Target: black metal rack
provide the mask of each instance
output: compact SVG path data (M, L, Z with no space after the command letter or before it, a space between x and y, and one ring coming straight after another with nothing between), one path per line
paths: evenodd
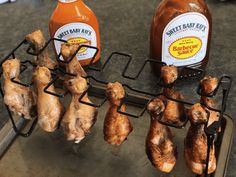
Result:
M147 108L148 103L153 99L161 95L165 97L169 100L183 104L189 106L195 104L181 99L175 99L161 92L159 93L151 93L133 88L127 84L122 84L126 89L136 93L134 94L127 92L124 98L119 106L117 111L122 114L135 118L140 118L145 112ZM204 95L201 91L201 87L199 86L196 92L201 96L214 97L219 91L221 86L222 90L222 105L220 109L216 109L203 104L206 107L210 110L215 111L220 113L220 117L219 121L215 122L209 126L205 126L205 132L207 136L208 142L208 149L207 153L206 166L205 177L207 176L210 149L213 144L214 140L218 130L222 124L223 115L225 111L226 107L227 98L231 87L232 82L232 78L230 76L224 75L219 80L218 86L212 94L208 95ZM75 53L66 61L60 60L61 52L56 58L59 63L68 64L76 55L79 50L84 47L94 49L95 51L94 55L87 69L97 72L101 72L107 67L114 56L117 55L127 58L127 62L122 72L122 77L131 80L137 80L148 63L154 63L160 66L167 65L164 63L156 60L150 59L146 59L141 66L139 70L135 76L129 76L127 73L130 64L133 59L131 55L125 53L117 52L113 52L107 59L104 64L100 67L94 67L93 65L95 57L98 52L98 48L85 45L81 45ZM78 101L84 104L94 107L98 108L102 106L107 100L105 92L105 87L109 82L97 79L94 75L89 75L84 77L86 79L93 82L88 82L89 87L81 96ZM48 94L62 98L66 96L70 92L67 90L63 93L53 93L47 89L57 81L67 75L71 76L75 76L74 74L68 73L61 67L59 66L54 69L50 69L52 73L53 77L52 81L44 88L44 92ZM63 42L67 42L59 39L52 38L47 41L44 47L36 54L26 40L24 40L14 49L1 61L0 66L2 66L3 62L10 58L10 57L15 58L15 53L21 46L25 45L29 45L26 51L27 54L35 56L39 55L40 53L48 47L50 43L56 40ZM6 105L6 108L13 126L14 131L20 136L29 137L32 133L37 123L37 117L34 118L30 127L28 131L25 133L18 130L12 114L9 108ZM82 101L83 97L89 92L93 92L95 96L102 98L101 102L97 104L89 103ZM137 114L130 113L121 111L122 104L131 104L142 108L140 112ZM180 124L176 124L165 121L161 119L158 120L161 124L180 129L185 127L188 121L188 117L186 115ZM159 78L155 86L162 88L175 88L175 83L168 85L164 84L161 78ZM21 71L22 74L27 68L29 63L33 67L37 67L31 60L26 60L21 62L22 66ZM202 77L206 74L204 70L185 67L179 71L180 73L186 70L194 70L198 72L198 77ZM11 81L17 84L27 87L31 87L34 82L28 83L24 83L17 81L13 78ZM4 93L0 81L0 88L1 96L4 97ZM96 84L91 84L95 82L104 86L100 87ZM2 67L0 67L0 78L2 75Z

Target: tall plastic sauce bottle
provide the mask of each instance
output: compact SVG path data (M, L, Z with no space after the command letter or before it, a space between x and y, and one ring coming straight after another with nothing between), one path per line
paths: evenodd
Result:
M195 68L205 69L209 58L209 53L211 37L212 26L212 22L211 15L206 4L204 0L162 0L154 15L151 27L150 42L150 58L158 60L166 63L169 65L174 65L178 67L182 67L187 66ZM198 74L196 71L189 71L182 74L183 78L184 77L192 76ZM158 65L153 64L153 67L156 73L159 74L160 69Z
M65 40L70 43L74 43L88 45L96 47L99 49L99 51L95 58L94 63L100 59L100 39L99 27L97 19L95 15L91 9L86 6L82 0L58 0L58 3L50 19L49 28L51 38L52 37ZM80 50L76 56L81 64L83 66L84 66L89 64L96 50L89 48L85 48L85 47ZM55 52L60 53L61 43L60 41L54 41Z

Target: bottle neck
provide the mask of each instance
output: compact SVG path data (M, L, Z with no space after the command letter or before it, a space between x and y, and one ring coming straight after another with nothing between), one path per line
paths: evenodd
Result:
M61 3L67 3L65 4L72 3L80 0L57 0Z

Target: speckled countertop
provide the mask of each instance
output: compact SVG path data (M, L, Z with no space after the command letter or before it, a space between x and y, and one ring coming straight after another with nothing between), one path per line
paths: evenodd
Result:
M102 52L103 56L106 56L113 51L123 51L133 54L135 59L129 71L134 71L148 55L149 47L149 36L150 24L155 8L159 2L159 0L128 0L116 0L112 1L108 0L96 0L98 1L85 0L86 4L92 8L97 15L100 25ZM0 5L0 58L2 58L18 43L23 39L26 34L36 29L42 29L48 38L48 23L50 15L56 5L56 0L19 0L15 3ZM235 42L236 38L236 0L231 0L223 3L216 0L208 0L209 7L212 13L213 19L213 34L211 47L210 60L207 71L212 75L219 76L224 73L236 78L236 46ZM234 81L228 101L228 104L226 112L235 119L236 112L236 86ZM236 177L236 172L235 168L236 162L236 148L233 147L231 152L227 175L227 177ZM107 73L110 79L116 79L116 72L112 69L108 69ZM148 88L152 80L144 79L148 82L138 85L142 88ZM149 74L145 70L144 78L150 78ZM0 127L1 127L5 120L0 120ZM234 138L234 145L236 142L236 135ZM187 92L187 87L185 91Z

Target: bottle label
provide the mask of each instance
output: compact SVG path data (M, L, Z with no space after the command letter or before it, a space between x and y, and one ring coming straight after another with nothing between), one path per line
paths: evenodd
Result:
M61 39L73 44L87 45L95 47L97 47L97 43L96 34L95 30L89 25L84 23L80 23L79 22L75 23L70 23L63 26L59 28L56 32L54 36L54 38ZM95 53L95 49L84 47L82 47L78 52L76 56L79 59L77 60L82 60L89 59L93 57ZM61 44L64 42L56 41L55 39L54 43L57 54L59 54L61 49ZM63 60L62 56L60 59Z
M208 37L209 29L209 24L207 18L203 15L199 13L193 12L189 12L178 16L170 21L165 28L163 32L162 41L162 61L169 65L182 66L190 65L201 62L204 58L206 54L207 48Z
M59 0L59 2L65 3L69 3L77 1L78 0Z

